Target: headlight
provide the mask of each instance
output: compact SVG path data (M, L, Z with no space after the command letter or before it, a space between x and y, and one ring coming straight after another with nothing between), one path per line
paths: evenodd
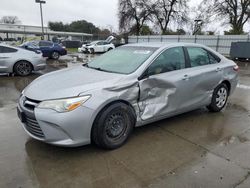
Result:
M68 112L74 110L80 106L88 100L91 96L84 96L82 97L70 98L66 99L52 100L48 101L44 101L39 104L37 108L50 109L54 110L61 113L62 112Z

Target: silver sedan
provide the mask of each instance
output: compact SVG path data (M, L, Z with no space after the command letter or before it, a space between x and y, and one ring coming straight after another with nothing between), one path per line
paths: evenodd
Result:
M45 69L46 65L46 60L42 57L42 53L30 51L16 47L13 47L8 45L0 44L0 73L14 73L20 76L25 76L29 75L32 71L36 71L40 70Z
M87 65L72 68L58 71L40 77L32 83L23 91L18 104L18 115L22 121L24 130L33 138L48 143L61 146L78 146L93 143L103 148L112 149L119 147L124 144L132 132L133 128L206 106L212 112L219 112L225 107L228 97L236 88L238 80L238 67L235 63L207 47L200 45L179 43L173 44L153 43L145 44L132 44L117 48L95 59Z

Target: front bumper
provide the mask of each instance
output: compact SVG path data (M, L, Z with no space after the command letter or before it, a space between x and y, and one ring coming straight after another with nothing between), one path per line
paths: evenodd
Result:
M67 55L67 50L65 49L61 51L60 52L61 57L62 56Z
M88 108L82 106L78 108L73 111L65 113L59 113L53 110L47 109L40 109L35 107L33 110L25 106L25 100L28 100L24 97L21 97L19 101L17 109L18 111L19 117L22 121L24 130L33 138L38 140L44 142L55 145L61 146L72 147L84 145L91 143L91 135L92 119L94 111Z

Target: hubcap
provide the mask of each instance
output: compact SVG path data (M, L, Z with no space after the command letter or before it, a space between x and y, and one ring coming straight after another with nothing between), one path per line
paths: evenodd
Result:
M216 104L218 108L222 108L225 104L227 99L227 90L224 88L220 88L217 93L216 102Z
M123 135L126 128L125 119L122 113L114 113L109 116L106 121L106 135L111 139L115 139L119 138Z
M22 62L17 65L17 70L20 75L26 75L30 73L31 71L31 67L29 63L25 62Z
M53 56L54 59L58 59L59 58L59 54L56 52L54 52L52 56Z

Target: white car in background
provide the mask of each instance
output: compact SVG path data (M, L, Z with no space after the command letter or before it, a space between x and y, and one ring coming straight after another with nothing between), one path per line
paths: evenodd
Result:
M102 53L115 49L115 45L110 42L115 38L112 36L111 36L106 39L107 40L94 41L89 44L85 44L80 48L78 48L78 52L81 53Z

